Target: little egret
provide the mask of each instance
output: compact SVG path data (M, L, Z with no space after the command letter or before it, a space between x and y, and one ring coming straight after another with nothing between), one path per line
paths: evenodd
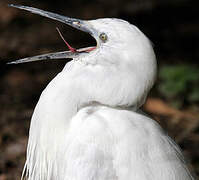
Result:
M48 54L22 59L10 63L14 64L40 60L51 59L72 58L73 60L66 64L63 70L53 79L42 93L34 111L31 121L26 161L22 177L31 180L189 180L194 179L188 169L181 152L177 145L175 144L155 121L138 112L154 82L156 74L156 58L151 44L147 37L135 26L123 20L112 18L108 18L93 20L81 20L67 17L35 8L17 5L10 5L10 6L32 12L61 22L88 33L95 38L97 43L96 47L91 47L79 49L72 48L66 41L66 43L71 51L67 51Z

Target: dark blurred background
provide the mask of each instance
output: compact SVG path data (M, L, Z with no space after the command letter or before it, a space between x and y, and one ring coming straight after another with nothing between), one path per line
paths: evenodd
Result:
M84 47L96 43L90 36L64 25L48 19L19 10L7 7L7 4L12 3L32 6L69 16L84 19L94 19L102 17L115 17L124 19L139 27L153 42L158 61L159 71L157 82L150 94L147 102L143 108L149 114L163 126L168 132L179 144L188 160L191 169L199 176L199 44L199 1L189 0L73 0L69 1L65 0L0 0L0 180L20 179L21 173L25 159L25 155L29 126L32 113L40 94L49 82L64 66L67 60L39 62L16 65L6 65L6 62L27 56L31 56L49 52L53 52L67 49L65 45L54 28L59 27L68 42L69 42L75 47Z

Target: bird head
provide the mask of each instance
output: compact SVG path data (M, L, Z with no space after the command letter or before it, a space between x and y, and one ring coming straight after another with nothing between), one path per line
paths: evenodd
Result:
M96 41L97 45L93 47L89 47L78 49L73 48L64 40L68 47L69 51L58 52L35 56L22 59L8 63L9 64L15 64L36 61L52 59L63 59L68 58L77 59L85 59L86 62L94 64L95 63L110 63L112 64L121 63L121 59L129 61L127 64L129 65L134 62L138 61L140 62L143 60L154 59L154 53L150 42L146 36L135 26L123 20L114 18L105 18L93 20L83 20L71 18L54 13L46 11L31 7L10 4L9 6L28 11L32 13L41 15L54 20L59 21L63 23L90 34ZM62 38L63 37L59 31Z

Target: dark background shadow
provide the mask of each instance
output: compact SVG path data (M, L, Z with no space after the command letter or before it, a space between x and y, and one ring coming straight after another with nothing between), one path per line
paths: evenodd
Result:
M25 152L31 115L41 93L48 83L56 74L62 70L67 60L39 62L16 65L6 65L6 62L20 58L30 56L51 52L59 51L67 49L65 45L59 36L55 28L59 27L67 41L71 43L74 47L84 47L96 43L90 36L64 25L48 19L19 10L7 7L8 3L21 4L36 7L72 17L84 19L94 19L104 17L114 17L126 20L140 28L153 42L158 61L159 69L158 81L150 94L149 98L143 109L154 117L180 145L184 153L190 161L190 166L199 176L199 65L199 48L198 44L199 40L199 1L189 0L108 0L75 0L71 1L61 0L36 0L32 1L28 0L1 0L0 3L0 180L15 179L19 179L25 158Z

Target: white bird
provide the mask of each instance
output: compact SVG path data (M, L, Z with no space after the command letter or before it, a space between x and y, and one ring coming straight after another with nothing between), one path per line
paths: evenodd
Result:
M73 58L64 68L49 84L43 92L35 109L31 121L27 153L27 158L24 169L23 176L29 180L189 180L194 179L188 169L181 152L178 147L155 121L138 112L154 82L156 74L156 58L151 44L147 37L135 26L123 20L111 18L107 18L87 21L67 17L30 7L11 5L11 6L54 19L88 33L96 39L97 47L84 48L79 50L73 49L69 51L54 53L19 60L11 63L20 63L46 59Z

